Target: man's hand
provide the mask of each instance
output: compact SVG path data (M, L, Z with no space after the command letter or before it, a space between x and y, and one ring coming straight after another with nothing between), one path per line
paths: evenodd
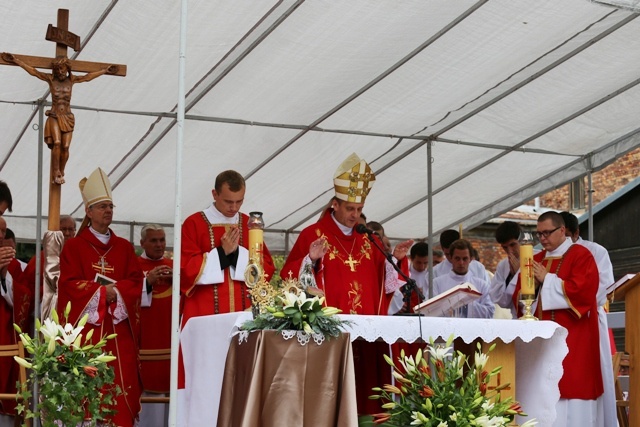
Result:
M15 250L12 248L7 246L5 247L0 247L0 269L3 269L8 266L8 265L15 256Z
M240 231L237 225L232 225L224 234L222 237L221 242L222 247L226 256L236 251L238 248L240 236Z
M165 279L172 279L172 269L168 266L163 265L154 268L148 272L146 277L149 284L153 286L157 284L160 280Z
M508 253L508 257L510 269L510 274L513 275L517 272L520 267L520 262L519 257L514 254L510 253Z
M540 286L544 281L545 278L548 273L545 267L541 264L535 261L533 261L533 269L534 275L536 282L536 287Z
M329 247L328 243L325 239L321 237L312 242L309 249L309 255L311 259L314 263L321 258L329 251Z
M414 242L413 240L408 240L396 245L396 246L393 251L393 255L397 260L401 260L405 258L410 249Z
M107 284L109 285L105 285L106 291L106 299L108 304L110 304L116 301L117 299L117 294L115 288L115 284Z

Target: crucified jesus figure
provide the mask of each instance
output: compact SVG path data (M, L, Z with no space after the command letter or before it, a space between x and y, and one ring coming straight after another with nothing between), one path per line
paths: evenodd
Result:
M52 151L52 164L53 184L64 184L64 171L69 155L69 150L75 123L74 115L71 110L70 104L73 84L90 81L104 74L117 74L119 66L111 65L101 70L80 76L72 75L69 58L60 56L53 60L51 74L38 71L35 67L29 65L10 53L2 53L2 60L16 64L33 76L48 83L52 99L52 108L46 112L47 118L44 131L45 142Z

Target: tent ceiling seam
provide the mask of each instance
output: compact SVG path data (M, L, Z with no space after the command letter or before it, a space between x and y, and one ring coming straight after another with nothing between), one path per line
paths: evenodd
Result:
M511 88L491 99L444 127L431 133L436 136L440 135L460 124L508 96L562 64L635 19L638 15L633 15L627 17L584 43L573 50L525 79ZM453 112L461 110L466 106L474 102L500 86L553 52L557 50L581 33L586 31L594 25L604 20L615 13L615 10L596 21L592 23L586 28L579 32L539 57L490 88L482 94L466 103L457 109L447 112L443 118L431 125L428 125L417 133L423 132L430 127L432 127L443 121Z

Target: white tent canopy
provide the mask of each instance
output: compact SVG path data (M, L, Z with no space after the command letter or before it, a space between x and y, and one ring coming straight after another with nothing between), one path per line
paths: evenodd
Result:
M352 151L370 163L378 177L364 209L369 219L382 222L388 235L399 238L426 237L430 183L433 232L462 224L467 229L571 180L597 170L640 145L640 75L640 21L637 14L582 0L512 1L436 1L306 0L261 1L211 0L190 2L188 15L182 218L209 205L215 176L224 169L236 169L247 178L247 193L243 211L264 211L270 249L284 250L305 226L313 222L332 195L332 173ZM72 101L76 124L62 197L62 213L84 216L77 182L100 165L112 179L116 220L124 222L115 232L137 238L140 223L174 224L174 204L180 3L175 1L38 0L0 3L0 52L52 57L55 45L43 39L48 24L56 24L57 8L70 9L69 30L82 37L82 47L74 59L124 64L129 68L126 78L104 76L75 86ZM16 67L0 66L0 123L4 137L0 149L0 179L8 182L14 194L14 210L6 219L19 237L35 238L38 192L38 99L49 96L46 84ZM427 183L428 145L431 150L432 180ZM43 213L46 217L48 183L43 181ZM48 151L45 147L44 176L48 177Z

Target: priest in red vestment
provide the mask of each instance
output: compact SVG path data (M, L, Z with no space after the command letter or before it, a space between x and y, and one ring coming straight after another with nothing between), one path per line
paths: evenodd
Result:
M564 374L559 383L560 401L556 406L557 414L555 425L573 427L583 426L606 427L602 410L603 383L600 360L597 293L599 284L599 275L595 260L587 248L574 243L565 236L564 221L559 213L550 211L541 215L537 222L537 234L544 249L534 256L533 269L535 278L537 299L534 304L535 316L542 320L553 320L568 330L567 344L568 353L563 362ZM518 306L521 284L518 278L513 301L521 316L522 310Z
M354 153L343 162L334 175L335 196L319 221L303 230L294 245L281 271L282 278L312 275L316 285L324 292L327 305L335 307L347 314L386 314L389 300L386 295L391 295L404 284L382 252L373 246L382 243L376 235L358 234L355 230L367 196L376 178L368 164ZM368 399L372 387L389 383L390 377L378 378L377 373L389 374L388 366L372 344L358 342L353 345L358 401L358 410L362 415L380 412L379 401ZM396 260L403 260L414 241L409 240L396 246L392 254Z
M229 170L217 175L212 192L214 203L203 211L192 214L184 222L182 228L181 265L181 291L183 295L182 327L193 317L249 310L251 306L248 290L244 280L244 274L249 258L248 249L248 216L239 212L244 200L246 184L242 175L235 171ZM269 281L276 267L265 244L263 256L263 269ZM180 362L179 375L179 388L184 388L183 366Z
M85 206L86 217L76 237L67 241L64 246L60 258L60 278L58 286L58 312L63 312L68 302L72 302L68 322L75 323L85 314L89 314L89 319L83 331L84 336L93 329L92 343L96 343L104 336L115 333L118 337L108 341L105 348L118 358L109 364L114 367L115 381L123 393L116 397L116 414L111 421L119 427L130 427L134 425L140 411L141 384L138 353L140 326L140 300L143 275L131 242L117 236L110 228L114 209L108 177L100 167L81 182L80 186Z

